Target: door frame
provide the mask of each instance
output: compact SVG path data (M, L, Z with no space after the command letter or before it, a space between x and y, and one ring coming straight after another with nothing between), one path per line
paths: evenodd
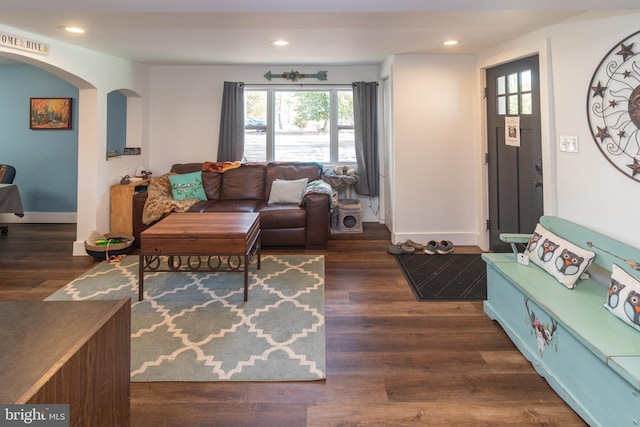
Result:
M484 96L484 89L486 85L486 69L538 54L539 60L539 67L541 138L542 161L544 173L543 180L543 203L545 215L557 215L557 150L555 120L555 109L553 101L553 78L552 73L549 40L545 39L528 43L518 43L518 46L505 47L505 51L483 58L477 58L476 70L480 96L481 112L480 124L482 144L482 179L481 209L479 211L483 213L483 217L478 219L478 246L483 250L489 250L489 233L486 227L486 222L489 218L489 169L484 156L488 151L487 114L486 100Z

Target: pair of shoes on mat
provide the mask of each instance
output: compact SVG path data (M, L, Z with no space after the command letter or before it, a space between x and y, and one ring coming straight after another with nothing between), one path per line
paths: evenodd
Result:
M453 252L454 248L454 244L450 241L443 240L439 242L432 240L427 243L425 247L424 252L429 255L440 254L444 255Z
M400 244L392 245L387 246L387 252L393 255L410 254L414 254L416 249L403 243L404 244Z
M394 255L407 254L413 254L420 251L423 251L425 247L424 245L417 243L409 239L406 242L388 246L386 251Z
M415 242L410 239L408 239L404 244L406 246L414 247L415 251L423 251L425 247L425 245Z
M423 252L429 255L440 254L444 255L453 252L454 248L454 244L450 241L443 240L439 242L433 240L424 245L415 242L409 239L406 242L388 246L387 248L387 252L394 255L407 254L411 254Z

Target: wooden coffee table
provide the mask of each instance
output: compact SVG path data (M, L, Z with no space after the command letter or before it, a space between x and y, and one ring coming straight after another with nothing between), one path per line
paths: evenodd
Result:
M260 269L260 252L261 248L259 214L255 213L173 213L141 233L140 240L139 285L139 301L143 300L144 272L192 272L196 271L215 272L244 272L244 301L248 300L248 268L254 257L257 257L257 268Z

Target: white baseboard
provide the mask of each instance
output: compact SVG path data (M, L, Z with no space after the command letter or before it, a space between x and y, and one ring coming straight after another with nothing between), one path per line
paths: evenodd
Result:
M73 246L73 256L89 256L86 251L85 244L84 246L85 241L74 241Z
M77 223L77 212L25 212L24 217L21 218L13 214L7 213L0 213L0 223Z
M432 240L438 242L442 240L448 240L459 246L479 246L479 237L477 233L473 232L439 232L437 233L392 233L392 241L394 244L404 242L410 239L416 242L424 244Z
M9 213L0 213L0 223L6 224L21 223L77 223L77 212L25 212L24 217L20 218L13 214ZM85 249L83 240L78 240L73 243L73 256L88 256ZM379 222L379 220L373 212L369 209L363 209L363 222Z

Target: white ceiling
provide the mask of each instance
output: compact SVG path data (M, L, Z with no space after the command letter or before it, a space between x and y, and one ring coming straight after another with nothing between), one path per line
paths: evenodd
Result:
M589 10L607 10L614 14L639 12L640 0L316 0L18 0L0 0L0 24L147 64L376 64L393 54L475 53L543 27L573 18ZM59 28L65 25L79 26L88 29L85 35L67 34ZM441 43L448 38L458 39L460 44L452 48L444 48ZM270 41L286 38L292 44L285 47L271 46Z

